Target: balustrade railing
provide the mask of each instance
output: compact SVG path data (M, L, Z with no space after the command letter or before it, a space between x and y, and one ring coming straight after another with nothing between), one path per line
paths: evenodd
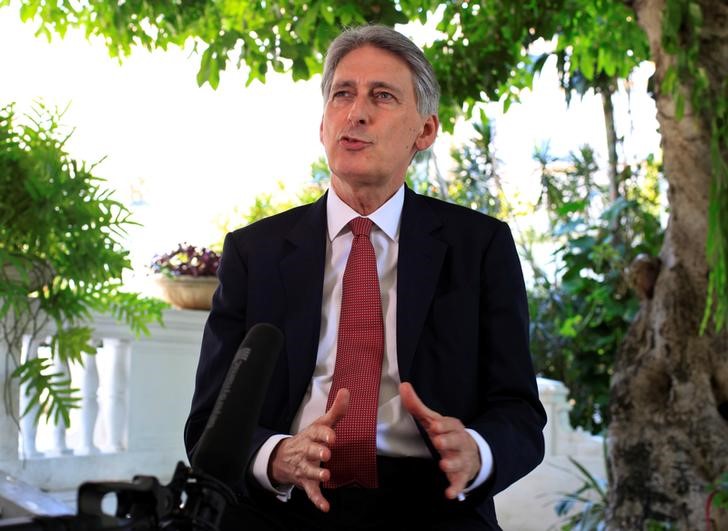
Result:
M37 406L16 423L4 408L0 412L0 469L26 482L52 492L68 492L68 499L82 481L130 480L136 474L154 475L165 481L172 475L176 461L185 460L182 431L190 403L194 376L206 311L167 310L164 317L165 326L151 325L149 336L134 337L126 327L105 316L96 315L92 324L99 349L96 355L83 357L83 365L64 366L55 356L53 371L68 374L78 391L79 407L72 411L70 426L35 421ZM48 329L32 340L26 336L22 348L23 359L51 356L46 336L52 332ZM14 416L25 410L28 398L15 380L11 380ZM6 363L0 366L0 377L5 381Z
M57 357L53 358L52 371L70 378L79 398L78 407L71 412L71 426L66 426L62 419L56 424L36 423L38 409L37 405L20 418L20 458L32 459L70 455L85 455L101 453L114 453L126 450L128 417L127 413L130 385L128 381L132 341L125 339L103 337L98 340L98 350L96 355L82 355L83 363L71 365L61 362ZM44 339L32 339L26 336L23 342L22 359L52 358L51 348ZM24 412L29 401L24 384L20 386L19 411Z

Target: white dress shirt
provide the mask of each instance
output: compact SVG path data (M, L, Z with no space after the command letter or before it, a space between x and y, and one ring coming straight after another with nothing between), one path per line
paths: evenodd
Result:
M385 348L380 385L377 421L377 454L386 456L431 458L431 454L418 430L413 418L403 407L399 393L400 380L398 371L396 342L397 268L400 223L404 196L404 185L392 197L377 210L368 216L373 222L370 238L376 254L381 296L381 303L385 328ZM348 223L360 215L340 199L330 187L327 198L327 239L319 342L315 368L311 382L291 426L291 433L295 434L307 427L324 414L334 373L344 271L353 239ZM270 482L267 472L270 455L278 442L290 435L278 435L270 438L262 445L253 460L253 475L262 486L276 493L284 500L290 496L291 488L277 489ZM481 458L481 471L465 492L470 491L485 482L493 470L492 453L486 441L477 432L467 429L479 447Z

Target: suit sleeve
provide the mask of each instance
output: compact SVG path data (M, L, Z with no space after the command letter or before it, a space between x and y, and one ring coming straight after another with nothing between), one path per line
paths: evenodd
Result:
M479 432L490 445L494 461L494 475L482 486L489 496L496 494L532 470L542 461L544 454L544 441L542 432L546 419L546 414L540 402L529 347L529 326L528 307L522 271L511 232L505 223L500 223L484 254L481 273L480 313L479 317L481 369L479 384L482 391L481 415L468 426Z

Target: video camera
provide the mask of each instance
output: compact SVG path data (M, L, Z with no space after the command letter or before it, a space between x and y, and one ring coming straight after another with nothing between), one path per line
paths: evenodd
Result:
M189 467L180 461L169 484L164 486L153 476L136 475L131 482L88 482L81 485L78 491L78 515L46 516L0 520L0 528L4 531L93 531L130 530L139 531L164 529L174 531L218 530L225 506L235 503L236 497L229 487L214 477ZM102 506L104 498L111 493L116 495L116 510L113 516L104 513Z

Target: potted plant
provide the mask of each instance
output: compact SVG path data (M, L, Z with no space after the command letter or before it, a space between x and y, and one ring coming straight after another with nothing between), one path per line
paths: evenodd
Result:
M64 148L71 134L59 125L62 114L38 104L30 114L21 119L16 116L13 105L0 106L0 347L4 347L7 380L3 382L6 411L15 417L17 396L12 378L25 383L28 407L21 415L38 405L36 421L43 414L56 423L62 419L69 425L69 412L78 399L67 376L50 369L54 359L30 358L21 363L22 338L51 332L52 357L66 363L81 363L82 353L93 354L97 350L93 340L92 312L107 313L126 323L136 334L148 333L147 324L153 321L161 322L163 302L123 290L122 273L132 266L120 239L132 223L129 210L115 199L103 180L93 175L94 166L73 159Z
M211 305L212 296L218 285L217 273L220 257L215 251L207 248L194 246L187 243L182 243L175 249L167 253L155 256L151 264L152 271L156 273L155 280L160 290L160 294L162 298L177 308L186 309L209 310Z

